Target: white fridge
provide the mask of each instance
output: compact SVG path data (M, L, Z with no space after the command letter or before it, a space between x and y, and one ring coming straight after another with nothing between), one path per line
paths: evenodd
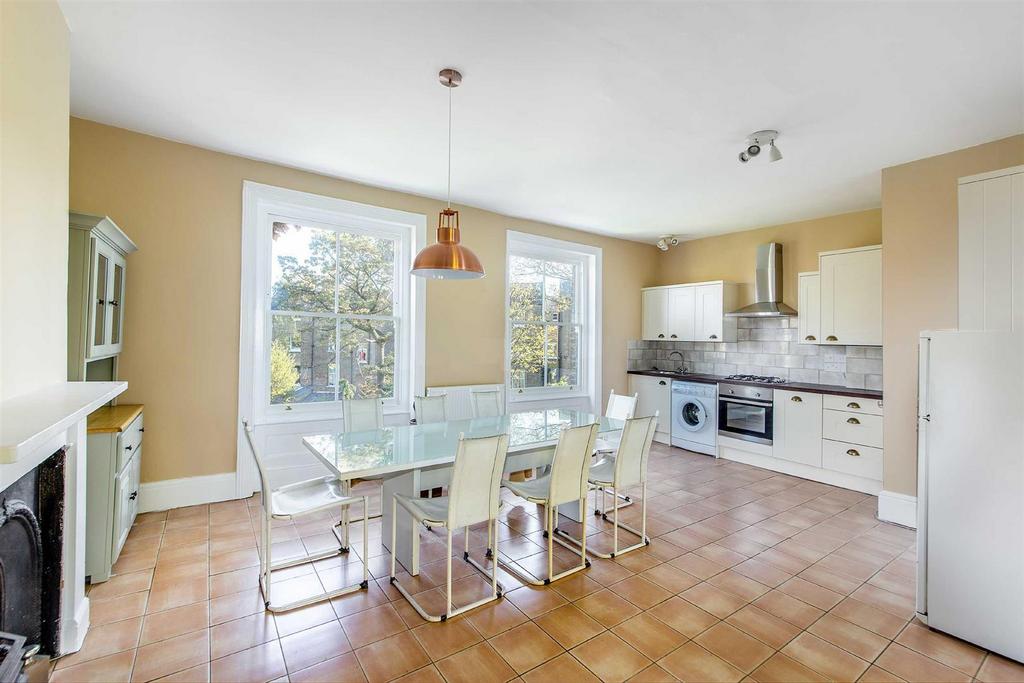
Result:
M1024 660L1024 334L989 331L937 331L921 333L919 367L918 558L917 611L929 626L1016 660Z

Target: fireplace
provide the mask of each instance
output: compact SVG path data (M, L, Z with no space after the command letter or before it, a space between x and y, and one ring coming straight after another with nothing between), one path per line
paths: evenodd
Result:
M26 646L39 645L43 653L53 655L59 654L61 589L65 487L65 449L60 449L0 493L0 631L24 636Z

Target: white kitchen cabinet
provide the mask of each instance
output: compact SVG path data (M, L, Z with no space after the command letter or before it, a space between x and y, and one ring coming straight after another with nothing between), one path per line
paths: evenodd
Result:
M669 294L669 289L660 287L642 290L642 340L663 340L668 338Z
M773 457L780 458L820 468L822 464L822 394L784 390L775 390L773 400Z
M959 179L958 271L959 329L1012 331L1024 329L1024 215L1024 166Z
M882 276L881 245L819 253L820 291L820 343L847 345L882 345Z
M677 286L668 289L668 340L693 340L695 333L695 306L698 288L690 286Z
M775 389L773 399L773 444L756 444L720 435L718 442L719 457L810 480L875 495L882 490L883 453L882 444L882 400L878 399L783 389Z
M642 339L649 340L699 341L708 342L736 342L736 318L726 318L725 314L737 308L737 286L733 283L715 281L711 282L675 285L643 289L642 295Z
M737 307L735 297L735 287L727 283L717 282L695 286L695 308L694 341L715 342L736 341L736 318L725 318L725 313L732 311Z
M629 393L637 395L638 402L635 414L638 417L652 416L656 411L659 415L654 439L660 443L669 444L671 435L671 379L645 375L629 375Z
M89 416L87 430L87 466L86 573L93 584L105 581L112 575L112 567L117 560L138 513L144 421L142 405L119 405L100 408Z
M817 344L820 339L820 276L818 272L805 272L798 274L798 343L807 344Z
M71 213L69 217L68 269L68 377L75 382L92 378L87 375L87 364L96 360L114 358L123 349L126 282L126 256L137 250L136 246L110 218Z

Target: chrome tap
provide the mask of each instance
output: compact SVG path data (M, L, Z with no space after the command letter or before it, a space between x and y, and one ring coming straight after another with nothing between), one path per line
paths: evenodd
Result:
M685 365L685 360L683 354L679 351L675 350L668 354L668 358L670 361L673 355L679 355L679 365L678 372L683 374L686 370Z

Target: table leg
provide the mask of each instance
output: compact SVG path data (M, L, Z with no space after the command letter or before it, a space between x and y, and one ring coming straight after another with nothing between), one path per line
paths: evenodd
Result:
M419 575L419 532L407 511L399 506L397 514L397 538L394 542L390 535L392 524L392 501L395 493L410 496L418 496L420 489L420 471L413 471L383 479L382 518L382 529L386 531L382 535L383 545L390 551L395 548L397 561L412 575Z

